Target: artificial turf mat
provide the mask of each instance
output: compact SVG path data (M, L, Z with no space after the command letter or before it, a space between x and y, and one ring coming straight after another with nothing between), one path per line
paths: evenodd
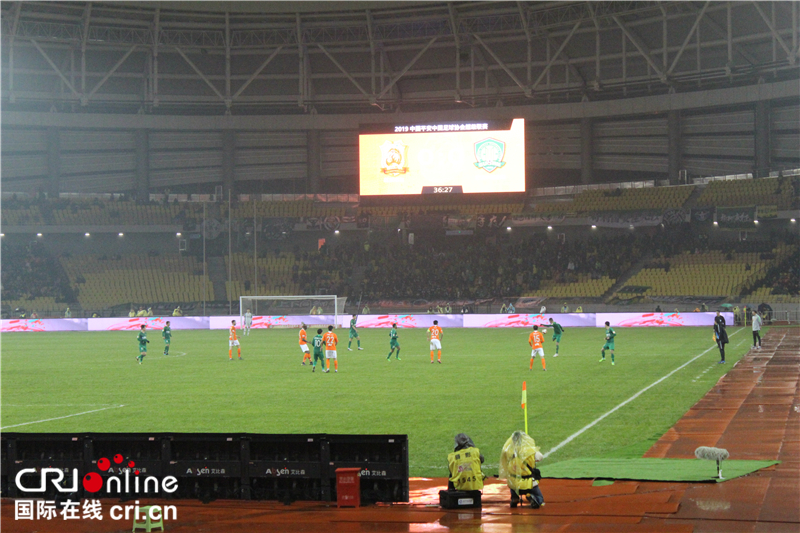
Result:
M602 479L675 482L721 482L736 478L779 463L779 461L737 460L726 460L721 463L723 479L718 479L715 461L694 459L608 458L585 458L563 461L540 468L543 478L590 479Z

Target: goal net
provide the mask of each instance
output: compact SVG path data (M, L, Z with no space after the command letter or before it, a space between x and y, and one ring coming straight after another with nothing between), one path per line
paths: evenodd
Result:
M254 317L261 316L292 316L325 315L325 319L321 318L320 323L330 321L330 317L334 317L332 321L338 328L339 315L343 315L347 298L334 295L316 295L312 296L240 296L240 323L243 324L245 313L249 310Z

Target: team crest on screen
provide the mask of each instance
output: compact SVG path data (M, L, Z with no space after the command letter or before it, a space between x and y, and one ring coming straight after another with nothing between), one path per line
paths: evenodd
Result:
M391 142L387 141L380 146L381 152L381 172L391 176L397 176L407 173L409 169L407 164L408 152L408 146L401 141Z
M489 138L476 142L474 146L474 152L476 160L474 164L477 168L480 168L490 173L499 168L501 168L507 163L503 161L505 153L505 142L491 138Z

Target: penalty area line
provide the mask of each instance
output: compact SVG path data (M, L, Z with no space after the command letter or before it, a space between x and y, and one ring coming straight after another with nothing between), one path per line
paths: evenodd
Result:
M0 430L5 430L5 429L23 426L52 421L89 414L97 412L111 409L115 409L124 407L126 405L116 405L114 406L108 407L63 416L18 424L1 427L0 426Z
M562 448L612 414L637 398L650 389L664 381L676 373L689 365L710 351L718 347L714 345L691 359L659 379L641 390L585 426L545 453L542 457L546 458L558 450ZM731 337L743 330L743 327L730 335Z

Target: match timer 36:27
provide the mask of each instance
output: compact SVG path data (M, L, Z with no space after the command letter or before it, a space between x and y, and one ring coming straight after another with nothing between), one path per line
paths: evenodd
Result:
M459 185L460 186L423 186L421 193L424 194L458 194L463 193L463 187Z

